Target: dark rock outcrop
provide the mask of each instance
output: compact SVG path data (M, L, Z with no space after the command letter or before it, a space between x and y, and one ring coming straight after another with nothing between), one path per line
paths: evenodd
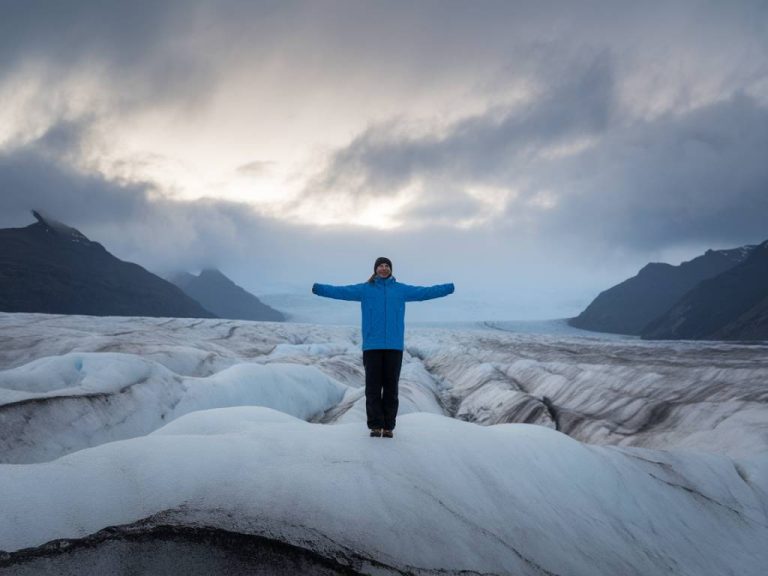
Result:
M647 265L635 276L603 292L578 316L569 320L571 326L588 330L613 333L639 335L648 324L666 312L690 290L704 280L715 277L744 261L755 246L746 247L729 250L709 250L703 255L677 266L660 263L652 263Z
M270 321L285 321L285 316L280 312L263 303L255 296L239 286L218 270L214 269L206 269L201 272L199 276L183 273L177 275L170 280L186 293L221 318L232 319Z
M92 241L75 229L33 212L38 222L23 228L0 229L0 311L111 316L190 317L211 318L215 316L175 286L136 264L120 260L108 252L101 244Z
M649 339L698 339L759 340L768 339L768 240L753 250L745 261L715 277L702 282L687 293L663 315L652 322L642 331L642 337Z

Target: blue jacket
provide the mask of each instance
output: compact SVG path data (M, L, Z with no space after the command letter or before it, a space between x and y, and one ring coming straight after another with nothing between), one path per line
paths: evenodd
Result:
M405 302L427 300L445 296L454 292L454 284L444 284L427 287L414 286L399 283L391 276L385 279L376 276L375 281L345 286L335 286L315 283L311 291L317 295L341 300L361 301L362 321L363 350L378 349L391 349L402 350L404 346L404 328Z

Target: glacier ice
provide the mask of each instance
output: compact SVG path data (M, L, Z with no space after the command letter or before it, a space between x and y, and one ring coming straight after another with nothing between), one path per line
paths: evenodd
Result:
M30 314L0 314L0 524L0 570L20 568L49 541L82 541L109 527L113 534L162 528L217 530L285 543L363 573L458 573L462 570L498 574L762 574L768 555L768 406L766 346L583 338L568 335L516 334L490 329L409 329L401 383L401 413L393 442L367 437L358 331L351 327L186 319L65 317Z

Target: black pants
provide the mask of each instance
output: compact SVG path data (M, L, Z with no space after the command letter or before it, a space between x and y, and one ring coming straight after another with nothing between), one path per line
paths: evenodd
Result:
M363 351L363 361L366 377L366 400L367 424L369 429L383 428L389 430L394 430L399 403L398 396L398 386L403 354L402 350L386 349L377 349Z

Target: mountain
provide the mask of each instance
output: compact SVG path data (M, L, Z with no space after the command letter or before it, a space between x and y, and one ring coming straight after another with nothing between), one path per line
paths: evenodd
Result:
M190 296L221 318L249 320L274 321L285 321L285 316L277 310L261 302L257 297L240 287L218 270L214 269L205 269L197 276L186 273L179 274L172 278L172 282Z
M677 266L661 263L651 263L642 268L637 275L603 292L578 316L569 320L570 325L579 328L602 332L639 335L648 324L666 312L684 295L702 281L714 277L744 261L755 247L746 246L741 248L726 250L709 250L703 255Z
M108 252L101 244L92 241L75 229L33 211L37 222L24 228L0 229L0 311L109 316L193 317L210 318L215 316L175 286L136 264L120 260Z
M715 277L702 282L682 297L671 309L648 325L642 332L642 337L648 339L734 339L739 340L768 339L768 240L753 250L745 261Z
M743 314L715 332L716 337L727 340L768 340L768 296L767 296Z

